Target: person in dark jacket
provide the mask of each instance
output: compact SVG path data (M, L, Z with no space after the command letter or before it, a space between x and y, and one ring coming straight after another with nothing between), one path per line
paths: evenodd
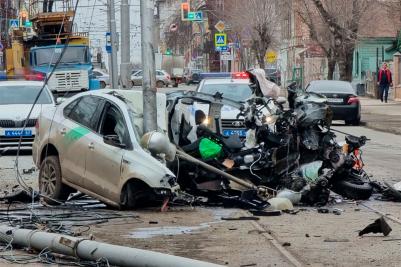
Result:
M392 86L392 75L390 70L389 70L386 62L385 61L382 65L382 67L379 71L378 74L378 78L377 83L379 87L379 90L381 102L383 102L383 99L387 104L388 97L389 87Z

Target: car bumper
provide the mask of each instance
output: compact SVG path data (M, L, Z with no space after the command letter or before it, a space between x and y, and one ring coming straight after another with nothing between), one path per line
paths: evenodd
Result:
M35 135L35 128L33 127L28 127L24 129L26 130L24 131L30 131L31 135L27 136L22 136L21 143L22 144L19 144L20 140L20 136L16 134L10 135L6 133L9 131L22 131L22 129L16 128L0 128L0 150L4 151L5 150L17 150L19 145L21 150L30 150L32 149L32 145L34 141Z
M360 105L330 105L331 108L333 113L333 120L354 120L360 118Z

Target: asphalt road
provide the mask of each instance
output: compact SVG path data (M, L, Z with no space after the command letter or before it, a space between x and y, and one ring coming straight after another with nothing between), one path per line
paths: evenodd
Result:
M401 225L389 220L393 232L387 237L373 234L358 238L357 232L380 216L358 203L344 201L331 207L342 209L342 215L321 214L312 208L303 209L296 215L285 214L278 217L261 217L258 222L240 221L221 221L221 217L242 215L242 211L207 208L176 208L166 213L161 213L157 210L135 211L140 219L117 219L104 224L92 227L88 233L93 235L98 240L117 244L126 245L209 261L230 266L290 266L295 264L319 266L398 266L401 259L400 249L401 245ZM357 135L366 135L370 140L363 149L363 157L366 165L366 169L373 179L384 180L393 183L401 180L401 136L380 132L362 127L347 127L339 125L334 129ZM6 190L16 184L15 155L9 154L0 158L0 189ZM372 199L363 203L398 218L401 206L399 203L383 202ZM19 157L19 165L21 173L33 166L31 155L26 154ZM25 182L32 187L37 187L37 172L30 174L21 174ZM338 133L338 140L343 139L343 135ZM285 242L288 246L282 247Z
M325 266L398 266L401 261L401 225L393 221L388 221L393 230L388 237L373 234L358 238L358 231L380 216L365 206L371 207L397 219L401 207L400 203L383 202L372 199L361 203L349 202L345 200L328 208L338 208L343 212L339 215L318 213L316 209L308 207L302 210L296 215L284 214L277 217L261 217L258 222L242 221L222 221L221 217L234 216L243 216L244 212L236 209L194 208L189 207L175 208L163 214L156 209L125 213L138 215L140 219L115 219L103 224L92 226L87 233L100 241L146 249L203 260L230 266L292 266L296 265ZM362 149L365 168L374 180L393 182L401 181L401 136L369 129L365 127L348 127L339 123L333 128L341 131L356 135L365 135L370 139ZM0 191L8 190L16 184L15 153L8 153L0 158ZM23 174L33 166L32 157L28 152L19 157L19 170L25 184L37 188L37 172ZM197 87L181 85L177 88L160 88L161 92L180 90L193 90ZM345 135L337 133L338 140L342 141ZM1 259L0 264L6 264Z

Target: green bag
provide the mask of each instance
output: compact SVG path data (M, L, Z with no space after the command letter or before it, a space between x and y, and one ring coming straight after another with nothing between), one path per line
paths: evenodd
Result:
M222 154L222 146L214 141L208 138L204 138L200 141L199 146L199 151L202 158L202 159L206 160L208 159L217 158L221 156Z

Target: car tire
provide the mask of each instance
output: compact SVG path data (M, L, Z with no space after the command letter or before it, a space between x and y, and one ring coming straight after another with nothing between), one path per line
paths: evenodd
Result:
M106 83L104 81L100 81L100 86L103 90L106 86Z
M40 167L39 174L39 189L43 198L46 203L53 205L58 205L67 200L67 199L71 192L73 192L72 188L62 182L62 177L61 168L58 156L47 156L42 162Z
M351 173L347 179L337 181L333 183L332 191L350 199L357 200L364 200L369 199L373 192L373 188L369 181L366 177L365 178L366 174L355 174Z
M165 85L163 81L157 81L156 83L156 87L159 88L163 88Z
M120 204L122 208L123 209L127 210L128 209L133 209L145 204L140 200L142 200L146 199L149 195L150 194L149 187L142 183L130 182L128 182L124 187L122 193L121 203Z
M360 120L362 119L358 118L357 119L351 120L345 120L345 124L349 125L358 126L360 125Z

